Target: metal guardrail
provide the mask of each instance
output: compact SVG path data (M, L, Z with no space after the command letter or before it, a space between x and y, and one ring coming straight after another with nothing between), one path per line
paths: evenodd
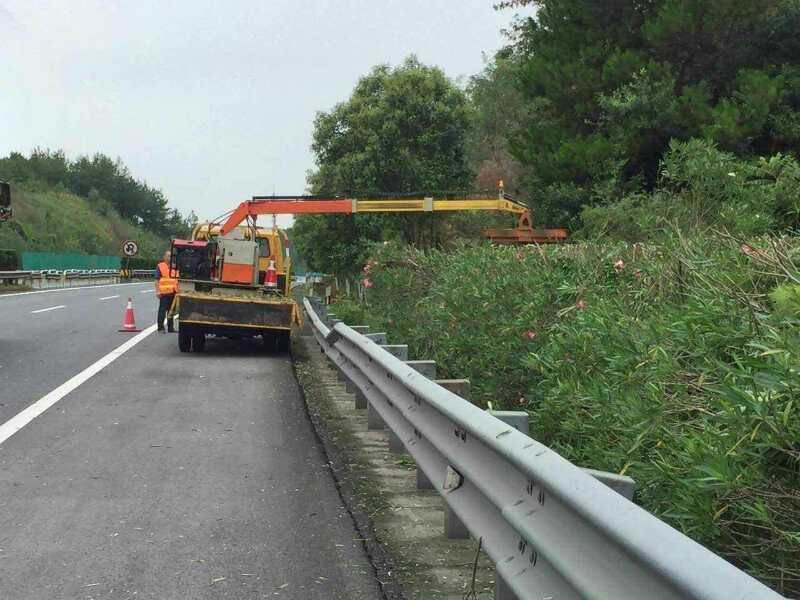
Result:
M341 322L326 321L325 308L307 298L303 301L315 336L323 352L368 401L369 406L402 441L405 448L474 538L482 538L483 548L496 565L497 576L508 590L507 596L522 599L683 599L728 600L780 599L780 595L630 501L545 446L433 382L365 336Z
M0 271L0 284L27 285L36 288L71 287L80 287L81 283L92 285L92 281L98 280L103 283L109 280L114 283L118 282L122 275L121 271L107 270L100 270L93 272L67 272L52 270L35 271L31 270L18 270L14 271ZM142 276L153 276L153 271L146 270L139 275L134 272L133 277ZM78 285L68 285L75 283Z
M109 270L90 272L66 272L52 270L46 271L16 270L18 271L0 271L0 280L37 279L97 279L122 276L122 271ZM154 277L154 270L148 269L137 269L130 272L131 277Z

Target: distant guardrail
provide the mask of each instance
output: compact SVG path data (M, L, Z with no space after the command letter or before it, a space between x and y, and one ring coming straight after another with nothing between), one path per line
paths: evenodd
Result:
M412 363L391 354L398 346L383 346L385 334L364 334L334 318L320 302L307 298L303 301L315 338L324 353L356 393L356 407L367 408L369 428L389 427L396 443L400 443L446 502L445 530L454 528L448 519L465 528L477 540L497 567L496 598L525 600L556 599L676 599L731 600L781 599L780 595L611 489L626 482L613 480L616 476L581 469L530 437L424 376Z
M114 270L72 271L44 270L40 271L30 270L0 271L0 285L25 285L36 289L66 287L76 287L84 285L98 285L118 282L125 279L136 278L154 278L154 270L134 270L127 272Z

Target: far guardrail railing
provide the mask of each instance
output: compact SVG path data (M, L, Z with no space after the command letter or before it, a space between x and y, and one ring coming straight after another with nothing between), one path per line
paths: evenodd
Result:
M117 283L121 280L133 278L154 278L154 270L143 269L125 272L110 270L91 272L67 272L51 270L36 271L28 270L0 271L0 285L26 285L34 288L73 287L82 285L96 285L108 283Z
M484 550L496 565L498 585L506 590L495 597L527 599L678 599L733 600L778 599L783 597L619 494L599 480L540 443L432 381L368 337L324 314L326 308L305 298L304 303L315 337L323 352L399 439L452 511L475 539L481 538Z

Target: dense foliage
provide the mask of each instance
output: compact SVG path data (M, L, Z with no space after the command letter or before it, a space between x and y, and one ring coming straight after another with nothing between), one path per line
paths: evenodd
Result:
M13 201L14 219L0 226L0 247L20 251L73 252L102 255L120 255L123 240L132 239L139 241L140 256L149 257L160 256L169 245L169 239L154 234L122 217L113 208L100 215L90 200L76 195L61 188L40 181L15 184Z
M677 235L671 243L657 246L615 243L539 248L465 247L458 252L420 251L394 244L377 247L375 257L366 265L367 308L349 299L336 304L335 313L349 322L366 323L390 332L391 341L408 343L414 358L436 359L441 377L469 377L474 401L482 406L530 411L533 435L578 465L628 474L637 481L637 503L786 594L800 594L800 417L796 405L800 374L800 244L790 239L759 238L747 241L720 235L689 240Z
M317 167L308 177L312 194L333 194L405 193L427 191L461 190L470 187L472 177L467 161L465 140L470 125L466 95L438 69L424 65L412 56L398 67L378 66L359 80L350 98L334 107L331 112L318 114L315 120L312 147ZM434 224L429 215L403 216L356 215L358 216L302 216L297 218L293 230L294 238L311 269L321 271L344 271L363 261L368 242L387 238L394 238L423 246L431 246L441 220Z
M550 223L580 227L579 212L584 205L613 203L626 193L652 189L658 182L658 166L672 140L707 139L739 157L797 153L800 138L800 4L795 0L647 0L517 0L499 3L505 7L534 6L537 10L533 17L515 22L511 42L473 83L482 90L512 88L521 100L512 103L505 148L520 164L519 186L525 199ZM474 97L479 114L490 114L498 93Z
M363 179L395 187L406 180L387 177L402 163L415 175L438 169L447 157L464 156L474 187L492 187L498 179L532 208L538 224L570 227L574 243L563 247L517 249L463 246L453 251L421 250L417 239L389 236L385 219L307 228L302 246L318 253L317 268L342 275L365 263L359 300L341 299L334 310L347 321L370 324L409 344L415 358L436 359L442 377L470 377L477 404L528 410L535 436L577 464L631 475L636 479L638 503L786 595L800 596L800 414L796 408L800 373L800 245L793 233L800 227L800 0L508 0L500 7L536 7L534 16L514 21L508 43L465 87L467 124L459 154L433 146L421 163L405 162L404 148L382 142L385 121L396 140L413 131L420 112L405 112L400 101L385 103L366 77L346 105L364 120L320 116L314 145L320 168L309 180L316 191L321 180L339 189L359 189ZM417 248L398 243L368 245L382 238L416 242ZM423 119L437 113L427 106Z
M158 236L169 237L182 237L189 231L190 223L174 208L170 209L162 192L133 177L121 160L114 161L107 156L97 153L92 158L81 157L73 161L67 159L62 151L35 149L28 158L15 151L5 158L0 158L0 179L44 190L65 190L86 199L94 210L101 215L107 215L112 211L134 224Z
M0 249L0 271L11 271L20 269L20 259L18 251L7 249Z

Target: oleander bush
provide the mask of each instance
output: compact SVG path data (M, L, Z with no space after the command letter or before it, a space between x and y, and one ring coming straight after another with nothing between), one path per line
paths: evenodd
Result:
M413 357L436 360L442 377L468 377L472 382L473 400L481 406L529 411L533 435L578 465L631 475L637 482L637 503L786 595L800 594L800 274L800 242L793 238L765 237L743 240L722 232L687 238L677 232L654 246L621 242L521 248L463 247L453 252L423 252L393 244L375 246L374 258L364 267L365 303L342 298L334 308L339 317L389 331L392 341L408 343Z

